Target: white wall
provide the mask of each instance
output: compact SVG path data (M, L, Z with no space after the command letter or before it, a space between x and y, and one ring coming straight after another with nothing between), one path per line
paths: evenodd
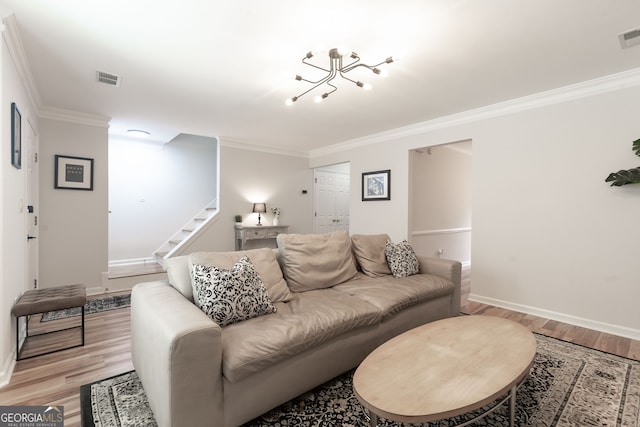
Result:
M113 137L109 141L109 261L147 258L200 211L217 197L217 141L213 138L181 134L167 144Z
M108 233L108 139L106 127L77 124L57 120L41 119L40 124L40 256L40 287L45 288L77 283L83 284L89 287L101 286L101 273L107 271ZM93 191L54 189L54 158L56 154L88 158L94 159L94 180Z
M222 251L234 249L234 214L243 215L243 222L247 225L256 225L258 215L251 212L253 202L263 202L267 204L267 213L263 215L262 224L270 225L273 217L270 210L273 207L281 207L280 225L289 225L289 233L312 233L313 227L312 215L313 195L313 172L309 167L306 158L254 151L233 147L222 139L220 151L220 213L217 219L202 237L195 241L186 249L186 253L201 251ZM302 194L302 190L307 190L307 194Z
M22 169L16 169L11 164L11 103L16 102L22 117L22 134L26 135L25 129L30 123L37 128L38 121L15 64L9 52L4 33L0 49L0 98L2 102L0 109L0 169L2 196L0 203L0 230L2 237L0 248L0 317L2 318L0 330L0 387L8 381L14 365L15 351L15 319L10 312L16 298L20 296L26 287L26 205L26 174L27 157L32 154L27 151L26 138L23 138Z
M409 240L417 254L458 260L467 263L471 259L472 167L471 141L464 142L410 151L410 192L409 205L410 231ZM439 250L443 251L440 256Z
M636 307L640 297L640 263L637 258L639 185L611 188L603 181L610 171L638 166L640 159L631 152L631 143L640 136L636 105L640 95L639 84L612 84L610 79L592 82L593 88L584 85L514 102L405 129L371 138L371 145L359 140L346 149L313 153L311 167L351 160L352 182L358 183L361 171L392 169L392 200L369 205L360 201L359 189L353 188L351 207L352 232L367 233L389 232L393 239L407 238L408 196L408 153L409 149L473 139L473 183L472 298L493 304L640 339L640 318Z

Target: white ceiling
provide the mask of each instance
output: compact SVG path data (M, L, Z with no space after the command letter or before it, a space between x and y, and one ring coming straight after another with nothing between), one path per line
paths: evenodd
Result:
M154 140L167 141L180 133L215 136L238 142L303 152L443 116L640 67L640 47L621 49L617 35L640 26L640 0L423 0L327 0L320 2L301 0L175 0L0 0L0 12L13 12L41 101L42 106L111 117L110 134L121 134L132 128L148 130ZM359 53L364 63L377 63L395 53L404 53L403 60L388 65L389 77L382 79L365 69L354 70L350 75L374 85L369 93L352 85L343 85L320 105L313 102L314 93L303 96L290 108L283 101L307 89L309 85L290 78L296 74L317 79L313 69L301 63L302 56L321 45L327 48L345 46ZM96 69L116 74L122 77L120 88L95 83ZM323 67L328 67L328 57L325 52L315 57Z

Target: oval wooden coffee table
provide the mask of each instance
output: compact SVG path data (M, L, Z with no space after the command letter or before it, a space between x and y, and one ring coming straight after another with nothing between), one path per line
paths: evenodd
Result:
M353 378L353 387L356 397L370 413L372 426L377 425L378 416L395 421L409 423L421 423L445 419L471 412L503 397L510 402L510 426L514 424L516 391L517 387L528 374L536 355L536 340L532 333L522 325L509 320L495 317L474 315L450 318L430 323L408 331L384 343L370 354L357 369Z

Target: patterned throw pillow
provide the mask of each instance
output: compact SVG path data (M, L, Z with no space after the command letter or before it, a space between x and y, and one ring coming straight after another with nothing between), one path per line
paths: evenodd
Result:
M199 308L219 325L224 326L266 314L272 313L276 311L268 295L265 287L249 258L245 256L240 259L230 270L198 264L193 264L192 275L192 281L194 297L194 301Z
M416 255L410 244L405 240L397 244L394 244L388 239L385 245L385 255L392 274L396 278L409 276L419 273L419 263Z

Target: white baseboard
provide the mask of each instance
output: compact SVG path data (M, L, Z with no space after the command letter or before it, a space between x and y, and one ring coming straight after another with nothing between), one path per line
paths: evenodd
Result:
M147 257L145 258L135 258L131 259L113 260L109 260L108 263L109 267L116 266L143 265L153 263L157 263L154 257Z
M3 368L0 372L0 389L5 386L9 384L15 367L16 362L15 360L16 356L15 351L12 350L9 354L7 359L4 364Z
M501 300L470 294L468 300L490 305L536 316L602 332L611 334L636 340L640 340L640 330L617 325L610 324L570 315L539 308L523 305Z

